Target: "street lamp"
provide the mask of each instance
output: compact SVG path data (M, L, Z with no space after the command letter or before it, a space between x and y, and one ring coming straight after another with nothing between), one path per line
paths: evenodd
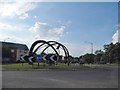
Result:
M6 42L6 40L11 39L9 37L5 39L4 38L4 42Z
M93 43L91 42L85 41L85 43L89 43L91 46L91 54L93 54Z

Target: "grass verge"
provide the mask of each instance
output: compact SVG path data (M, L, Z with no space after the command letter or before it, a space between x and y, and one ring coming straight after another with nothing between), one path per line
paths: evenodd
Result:
M54 65L48 66L50 65L46 64L45 65L42 63L39 64L39 68L38 66L37 62L36 64L35 62L33 66L28 64L29 63L23 63L25 64L18 63L20 64L3 64L2 67L3 72L5 70L19 70L17 71L22 70L29 70L44 69L50 69L54 70L52 69L63 70L71 70L85 68L93 68L102 67L102 68L106 67L110 67L115 68L113 67L117 68L120 67L120 65L116 64L86 64L82 65L76 64L71 64L68 66L67 64L63 64L59 63L58 65Z
M76 64L71 64L68 66L67 64L63 64L53 65L49 66L48 64L43 65L43 63L40 63L38 68L38 64L36 63L35 62L33 66L28 64L29 63L24 63L23 65L21 64L6 64L2 65L2 69L3 71L6 70L28 70L41 69L52 69L65 70L69 70L78 69L85 68L89 68L89 66L87 66Z
M99 67L103 68L107 67L111 68L109 67L114 68L120 68L120 64L85 64L85 66L88 66L94 68L95 67Z

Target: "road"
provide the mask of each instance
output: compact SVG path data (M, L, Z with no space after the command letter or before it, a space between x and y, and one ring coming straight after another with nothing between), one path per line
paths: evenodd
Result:
M80 70L72 71L60 70L56 71L58 70L43 70L25 71L3 71L2 76L3 84L2 82L2 87L5 88L117 88L118 86L118 69L114 68L83 68Z

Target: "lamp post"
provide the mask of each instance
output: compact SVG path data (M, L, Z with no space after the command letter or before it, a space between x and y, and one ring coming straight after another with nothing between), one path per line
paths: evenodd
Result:
M9 37L5 39L4 38L4 42L6 42L6 40L11 39Z
M89 43L91 46L91 54L93 54L93 43L91 42L85 41L85 43Z
M91 44L91 54L93 54L93 43L89 43Z

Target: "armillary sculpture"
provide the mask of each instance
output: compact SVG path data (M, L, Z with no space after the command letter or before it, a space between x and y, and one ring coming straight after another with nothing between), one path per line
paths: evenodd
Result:
M60 55L60 53L61 49L64 53L64 63L67 63L69 66L70 62L69 57L69 52L67 48L62 44L58 42L54 41L46 41L42 40L38 40L34 42L31 46L30 50L29 51L29 55L24 57L25 60L29 62L29 64L33 64L33 61L34 63L37 59L42 61L49 62L53 62L57 64L60 60L62 55ZM45 51L50 48L51 48L54 53L52 53L46 54ZM37 53L39 49L42 51L38 54L40 55L36 54ZM44 47L44 49L40 49L42 47Z

